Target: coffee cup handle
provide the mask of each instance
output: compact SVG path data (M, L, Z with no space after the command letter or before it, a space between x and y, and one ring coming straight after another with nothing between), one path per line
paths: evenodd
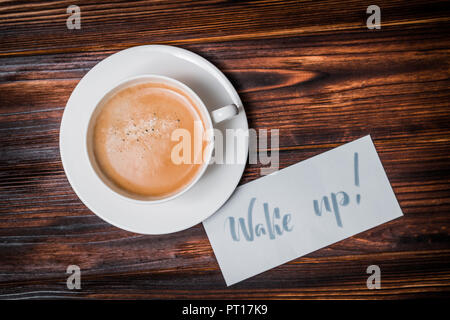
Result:
M212 121L216 124L229 119L238 114L239 110L236 104L230 104L215 110L213 111L212 111L211 115Z

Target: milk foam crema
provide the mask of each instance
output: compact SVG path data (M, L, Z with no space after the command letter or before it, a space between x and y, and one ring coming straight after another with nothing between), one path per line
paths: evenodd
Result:
M172 149L181 142L171 140L172 132L177 129L185 129L190 135L190 154L194 156L194 127L196 122L205 128L198 106L192 100L189 95L177 88L161 83L148 82L132 85L121 90L110 97L102 104L93 129L93 150L98 167L109 180L120 188L130 193L151 198L158 199L166 197L176 193L192 182L203 167L203 163L194 163L193 159L187 163L176 164L171 157ZM202 142L202 153L205 149L206 143Z

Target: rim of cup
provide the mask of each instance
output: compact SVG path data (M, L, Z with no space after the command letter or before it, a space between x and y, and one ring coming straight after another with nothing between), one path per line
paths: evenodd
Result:
M152 82L167 83L179 88L189 96L200 110L202 120L205 124L206 130L213 129L210 113L201 99L190 87L178 80L169 77L156 74L145 74L126 78L120 81L105 92L95 106L89 117L88 125L84 132L85 148L91 169L102 184L117 196L133 202L145 204L156 204L172 200L180 196L189 190L198 182L205 172L209 165L212 155L214 140L210 134L208 137L207 145L204 149L207 153L206 159L202 156L204 160L202 167L191 181L178 191L165 197L153 199L152 198L130 192L118 186L109 178L104 174L97 163L94 153L92 139L93 129L95 125L96 119L101 109L102 104L120 90L132 85L140 83Z

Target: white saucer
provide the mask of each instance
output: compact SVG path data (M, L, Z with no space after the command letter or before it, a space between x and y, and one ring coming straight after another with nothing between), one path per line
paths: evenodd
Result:
M189 51L171 46L150 45L130 48L112 55L100 62L83 77L72 93L67 103L62 120L60 131L60 150L63 166L69 182L80 199L90 210L109 223L125 230L143 234L164 234L186 229L206 219L221 207L234 191L241 177L245 167L245 162L236 164L211 164L199 182L184 194L172 200L156 204L138 204L118 196L105 186L91 169L81 132L87 127L91 113L104 93L122 79L142 74L158 74L176 79L186 84L198 94L210 111L228 104L235 103L240 109L239 114L230 120L223 122L217 128L223 131L227 129L248 129L247 119L240 99L235 89L221 71L205 59ZM247 155L248 139L245 144L245 155Z

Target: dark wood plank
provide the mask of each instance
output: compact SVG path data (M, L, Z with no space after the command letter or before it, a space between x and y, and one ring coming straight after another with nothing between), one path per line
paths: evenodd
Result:
M70 0L63 1L41 1L37 3L26 1L17 1L5 2L0 5L0 38L3 45L0 54L9 56L13 54L30 54L54 52L83 52L101 49L116 50L143 43L152 43L181 44L275 37L328 32L343 32L365 28L367 2L354 0L338 3L334 1L278 1L274 0L246 1L222 1L218 0L198 1L137 1L111 0L98 2L92 1L77 1L76 4L81 8L82 20L81 30L68 31L66 27L66 8L74 3ZM419 27L425 24L449 21L449 11L446 1L408 1L407 7L402 0L381 0L376 3L383 9L383 24L385 28L413 25Z
M380 299L446 296L450 290L450 120L449 15L443 1L381 1L383 30L370 31L365 28L366 6L363 2L280 2L276 1L236 2L211 1L205 2L82 2L82 31L65 29L65 9L70 1L35 3L5 2L0 8L0 298L79 297L112 298L285 298L340 299L363 298ZM237 88L244 103L251 127L258 129L280 129L280 167L285 167L370 133L404 213L404 217L335 244L233 286L226 288L210 245L201 225L171 235L159 236L142 236L117 229L99 219L84 206L73 192L65 177L60 160L58 141L60 121L67 99L81 77L99 61L122 48L149 43L175 44L201 54L222 69ZM68 291L65 286L66 266L77 263L82 269L82 291ZM365 268L376 263L382 268L382 291L367 290ZM247 165L241 184L259 178L259 165Z

